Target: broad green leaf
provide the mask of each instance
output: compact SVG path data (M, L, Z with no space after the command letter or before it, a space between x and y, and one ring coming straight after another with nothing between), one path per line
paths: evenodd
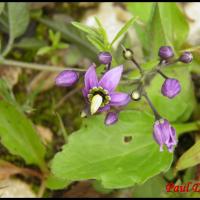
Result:
M8 8L9 26L9 32L11 40L13 40L18 37L25 32L26 29L29 23L29 11L27 5L27 3L18 2L18 3L9 2L8 4Z
M181 46L186 40L188 35L189 27L186 17L181 11L177 4L178 3L171 3L163 2L158 4L159 6L160 19L161 19L162 26L166 36L176 49L179 50Z
M168 40L164 31L163 26L160 15L159 8L159 6L156 2L153 7L153 13L147 26L146 32L148 41L148 54L149 58L156 58L158 54L158 49L159 51L160 46L168 45L173 46L170 40Z
M5 5L5 3L4 2L0 2L0 15L3 10Z
M130 11L133 15L134 16L138 16L138 18L140 21L141 19L143 23L147 23L148 22L152 12L152 7L154 3L152 2L142 2L144 3L136 2L129 2L125 4L129 12Z
M42 47L47 45L47 43L45 41L37 39L38 38L32 38L34 37L28 38L28 37L26 38L22 38L24 39L20 40L20 42L14 44L13 46L17 48L29 50L36 50Z
M68 186L71 182L60 178L55 177L54 175L50 174L45 182L47 188L52 189L50 190L55 190L62 189Z
M181 11L176 3L164 3L145 3L143 6L139 3L132 3L134 4L129 3L127 4L128 10L135 16L136 14L143 23L142 25L135 24L135 28L143 46L145 55L148 56L147 59L153 58L157 57L159 47L163 45L169 45L173 46L178 51L187 38L189 27L186 18Z
M165 193L166 191L166 183L162 176L160 175L158 175L154 177L148 180L148 181L141 185L134 186L133 189L133 196L134 198L141 197L139 198L144 197L144 198L146 197L150 198L151 197L161 197L162 193Z
M81 31L80 31L71 24L67 24L67 25L62 22L58 20L52 20L44 19L40 19L39 21L44 24L48 26L52 29L60 32L62 37L69 42L74 44L78 46L81 51L83 55L87 56L89 58L94 61L97 61L97 56L96 56L98 52L96 48L93 47L87 39L86 34Z
M148 30L147 32L148 25L150 22L151 17L153 14L153 10L155 3L151 2L142 2L144 3L136 2L128 2L130 3L126 3L127 9L131 12L133 16L138 16L138 20L142 22L141 24L135 23L134 26L138 36L141 42L144 53L147 52L149 55L149 41L150 43L148 36Z
M196 165L200 163L199 157L200 155L200 141L197 141L194 145L181 156L178 161L175 168L177 171L185 169Z
M127 22L126 23L120 30L116 35L112 41L111 43L111 47L119 38L120 37L127 32L129 28L133 25L136 19L134 16L133 18L132 18Z
M161 115L167 119L172 122L183 122L187 120L188 120L196 106L196 102L193 87L193 83L192 83L190 74L188 69L187 66L179 65L178 66L180 67L170 67L165 69L164 72L168 77L174 78L179 80L182 88L180 94L175 97L176 98L170 99L166 97L161 94L161 88L164 81L163 76L162 78L159 74L152 80L151 84L147 89L150 98L158 111Z
M166 171L170 166L172 161L173 155L166 150L160 153L158 144L154 140L152 136L152 129L154 120L153 116L144 112L134 111L124 111L120 113L119 122L112 126L108 127L104 125L104 117L101 115L92 117L86 120L80 130L74 133L69 137L68 144L64 145L62 152L57 153L52 162L52 171L55 176L60 178L67 179L72 181L90 179L95 179L100 180L104 188L123 188L131 186L137 183L141 184L150 178L158 174L162 171ZM126 141L127 137L131 140Z
M34 164L38 165L41 169L45 170L45 165L44 161L45 149L41 142L39 135L37 133L33 127L32 123L14 106L7 102L2 100L0 100L0 132L1 142L12 154L20 156L25 160L27 164Z

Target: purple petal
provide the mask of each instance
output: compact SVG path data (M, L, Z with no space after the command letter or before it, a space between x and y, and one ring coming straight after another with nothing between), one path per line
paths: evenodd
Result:
M89 90L94 87L96 86L97 88L98 84L98 80L95 68L95 64L93 63L86 72L85 75L84 79L85 83L85 91L88 92L88 90Z
M116 93L112 93L110 96L111 98L110 105L115 106L122 106L127 105L130 101L131 99L129 94L125 93L115 92Z
M121 65L119 66L114 68L105 73L99 82L99 85L111 92L112 91L116 88L119 83L123 70L123 65Z
M111 125L117 122L118 120L118 113L114 112L111 112L107 113L104 123L106 124L104 125Z
M107 105L103 107L101 109L101 106L98 110L98 112L103 112L109 110L110 110L110 105Z
M82 93L85 99L87 100L88 98L87 99L88 92L84 87L82 90Z

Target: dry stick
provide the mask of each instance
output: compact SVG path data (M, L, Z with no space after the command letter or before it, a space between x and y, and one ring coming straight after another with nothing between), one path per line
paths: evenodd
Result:
M46 184L44 180L42 180L38 193L38 196L37 194L38 198L42 198L46 188Z
M40 179L41 181L43 179L43 175L41 173L28 168L22 168L21 167L20 172L25 175L26 174L27 175L34 176Z
M86 71L85 69L73 68L65 68L53 66L40 64L31 63L27 63L18 61L3 59L0 59L0 64L9 66L18 67L29 69L36 70L45 71L60 72L66 69L69 70L79 71L82 72Z
M57 109L61 106L62 106L65 101L80 90L81 87L80 86L76 86L78 87L72 90L68 93L55 105L55 109Z

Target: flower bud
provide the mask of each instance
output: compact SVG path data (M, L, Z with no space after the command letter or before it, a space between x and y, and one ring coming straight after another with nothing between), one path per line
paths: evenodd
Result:
M180 61L184 63L188 63L192 62L193 58L193 56L191 52L185 52L180 56L179 61Z
M166 60L174 56L174 54L172 48L169 46L164 46L160 47L158 55L159 55L161 59Z
M123 55L124 59L130 60L133 59L133 54L134 54L132 50L130 49L127 49L123 50Z
M160 151L163 151L163 145L166 145L168 149L169 152L171 152L173 151L173 147L177 144L176 137L176 132L175 130L166 119L159 119L161 120L157 120L154 124L154 127L153 136L155 140L160 146Z
M118 120L118 114L115 112L111 112L107 113L104 123L106 124L104 125L111 125L117 122Z
M170 78L169 78L167 79L166 79L162 86L161 91L164 96L166 96L171 99L173 98L180 93L181 89L181 86L178 80Z
M77 72L70 70L66 70L62 71L56 78L55 81L57 86L66 87L72 86L74 84L78 81L79 76Z
M137 101L141 99L141 94L137 91L133 91L131 95L132 100Z
M112 57L110 53L108 52L100 52L98 56L98 58L101 64L107 64L111 63L112 59Z

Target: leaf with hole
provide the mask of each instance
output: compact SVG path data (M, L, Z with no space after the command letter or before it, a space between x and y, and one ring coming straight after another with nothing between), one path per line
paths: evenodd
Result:
M81 129L73 134L69 137L68 144L64 145L62 152L57 153L52 162L52 172L57 177L73 181L91 179L95 179L100 180L104 188L123 188L131 186L137 183L141 184L153 176L154 176L162 171L167 171L171 164L173 155L167 151L161 152L159 151L159 147L154 140L152 134L154 117L144 112L134 111L125 111L120 113L119 122L112 126L108 127L104 125L104 118L102 115L89 118L84 123Z

